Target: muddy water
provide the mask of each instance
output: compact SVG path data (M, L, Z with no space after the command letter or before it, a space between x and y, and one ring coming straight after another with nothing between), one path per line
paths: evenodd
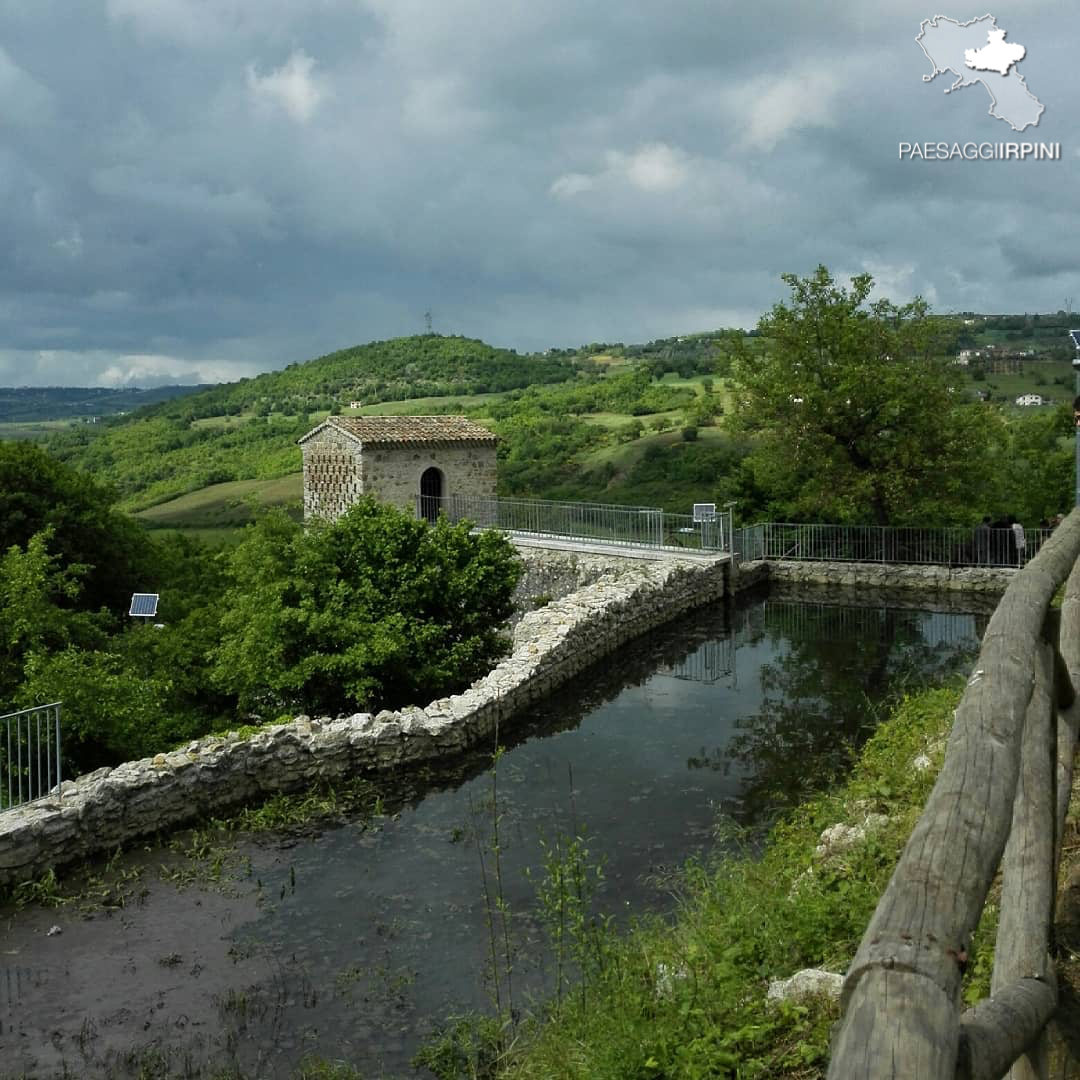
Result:
M774 595L695 613L603 663L500 734L506 749L493 780L488 749L441 773L387 778L384 813L233 843L221 881L179 887L161 875L213 874L215 852L194 861L164 847L130 852L102 874L111 907L92 902L4 913L0 928L0 1076L212 1076L228 1068L246 1077L287 1077L307 1053L352 1062L368 1077L413 1075L408 1059L447 1015L491 1007L490 948L486 918L495 889L492 798L495 783L503 898L512 914L515 1003L551 987L534 899L542 840L585 829L592 858L603 863L600 908L613 915L670 908L671 872L690 855L711 847L718 814L753 824L809 791L842 767L845 745L866 735L871 703L922 678L937 678L970 665L986 615L905 609L885 597L872 606L839 607L831 596L809 605Z

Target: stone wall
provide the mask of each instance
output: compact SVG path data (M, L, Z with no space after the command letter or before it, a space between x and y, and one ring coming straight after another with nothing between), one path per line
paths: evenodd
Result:
M1002 593L1018 571L1014 568L922 566L871 563L795 561L783 560L761 561L741 564L736 575L737 589L765 580L801 584L886 589L912 589L942 592Z
M356 441L332 426L327 426L316 436L302 444L304 505L304 518L319 517L334 519L355 503L363 493L361 475L359 446Z
M599 575L593 583L522 616L513 633L513 653L465 692L418 707L338 718L300 718L271 727L251 738L208 738L192 742L185 749L103 770L63 783L58 796L0 815L0 884L31 880L48 869L276 792L294 789L320 779L327 781L451 756L491 737L495 727L622 644L692 608L724 596L727 563L677 560L631 563L620 572L606 573L598 561L556 559L548 571L534 565L532 580L537 587L568 588L574 575Z
M467 444L420 446L380 444L366 447L363 454L361 491L411 514L415 513L417 497L420 493L420 476L430 467L436 467L443 475L442 495L494 496L496 492L496 448L494 443L472 442Z
M537 548L518 547L517 553L524 566L524 572L515 590L514 597L515 615L508 621L508 629L513 630L525 614L544 607L598 581L614 581L623 579L640 565L624 558Z

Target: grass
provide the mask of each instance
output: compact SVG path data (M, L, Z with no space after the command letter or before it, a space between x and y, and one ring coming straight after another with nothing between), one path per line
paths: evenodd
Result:
M424 415L430 412L464 412L475 409L479 405L502 400L507 396L507 392L493 392L468 395L455 395L414 398L403 401L389 401L362 406L359 410L343 409L343 416L374 415Z
M1045 398L1049 397L1060 401L1072 398L1074 380L1073 373L1067 364L1044 363L1037 365L1026 364L1022 374L1010 373L987 373L985 380L972 381L972 387L980 389L987 389L1014 397L1026 393L1037 393ZM1065 383L1055 382L1055 377L1065 377ZM1037 381L1038 374L1044 378L1042 382Z
M579 419L586 423L617 431L635 419L643 420L644 418L632 417L623 413L601 411L581 415Z
M252 520L252 506L300 505L303 497L303 473L297 472L276 479L233 481L211 485L139 512L133 516L152 528L216 530L241 526Z
M683 422L681 411L654 415L670 419L679 425L673 430L647 434L631 442L597 447L582 455L579 463L588 468L599 468L610 461L618 473L628 473L644 455L650 446L667 447L681 443ZM719 441L724 438L724 431L718 427L698 427L698 442ZM652 416L640 418L648 422Z
M78 419L67 419L32 421L14 421L0 422L0 440L32 440L43 439L60 430L80 425L82 421Z

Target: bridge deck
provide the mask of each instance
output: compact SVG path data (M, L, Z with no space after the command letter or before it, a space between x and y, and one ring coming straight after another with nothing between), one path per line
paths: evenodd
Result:
M579 553L648 560L658 560L676 558L709 563L723 563L731 560L730 553L675 547L653 547L568 537L532 535L507 531L507 536L515 546L526 548L539 548Z

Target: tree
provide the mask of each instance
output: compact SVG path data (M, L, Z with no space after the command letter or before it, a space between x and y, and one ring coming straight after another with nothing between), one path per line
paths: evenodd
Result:
M922 298L898 307L886 300L868 301L874 283L867 273L853 277L849 289L837 284L823 265L810 276L782 275L792 294L788 303L777 303L757 327L766 349L750 355L743 342L734 368L736 425L756 438L749 465L757 484L773 493L774 508L795 516L842 522L937 524L969 519L991 467L991 446L999 429L987 408L964 401L964 395L950 386L946 365L938 358L939 336L948 329L931 316Z
M69 610L67 606L78 598L81 588L80 580L89 568L82 565L59 566L61 559L47 550L54 540L53 528L49 527L29 538L24 549L14 544L0 557L0 706L4 711L14 698L29 657L34 654L44 654L73 644L92 649L100 647L105 639L99 619L88 613Z
M216 686L239 697L240 707L263 714L288 709L334 714L354 710L420 704L463 688L485 672L507 646L499 630L512 611L512 594L522 569L506 539L491 531L472 536L468 523L451 526L442 518L433 526L366 498L333 523L312 523L306 530L280 511L262 517L231 556L231 584L224 597L220 643L213 653Z
M997 482L994 501L987 505L987 511L997 514L1011 513L1024 524L1032 526L1059 513L1067 513L1074 502L1074 428L1072 410L1064 405L1051 410L1038 410L1010 418L1006 425L1007 441L997 466Z
M94 482L88 475L74 471L32 444L21 442L0 442L0 552L16 546L25 548L33 535L50 528L49 550L58 556L60 567L80 565L87 571L82 579L79 602L84 609L108 608L116 615L126 612L132 591L145 591L152 583L153 545L138 522L114 509L115 492Z
M24 707L59 700L63 702L63 746L65 775L77 775L96 768L170 749L179 739L201 734L199 722L185 724L168 711L171 682L168 673L145 674L132 665L128 658L110 648L91 651L70 646L56 652L34 651L28 658L16 703ZM141 627L129 632L130 636L149 638L158 632L152 627Z

